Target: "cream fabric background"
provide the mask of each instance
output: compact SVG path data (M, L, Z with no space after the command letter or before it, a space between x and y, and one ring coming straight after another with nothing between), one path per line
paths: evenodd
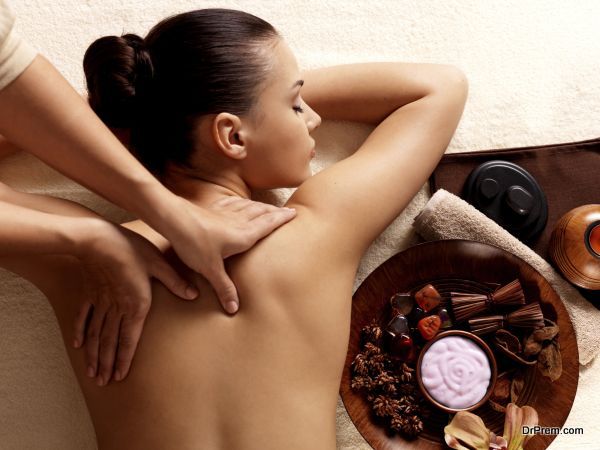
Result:
M459 65L470 80L470 94L462 121L448 150L453 152L565 142L600 136L600 85L597 75L600 71L600 1L565 2L558 0L503 1L457 0L442 2L430 0L312 1L90 0L8 0L17 17L16 29L36 48L50 59L75 87L83 92L82 56L89 43L102 35L132 32L144 35L153 24L168 15L201 7L225 7L246 10L269 21L282 32L296 54L301 67L308 68L341 63L369 61L397 61L443 63ZM0 449L94 450L94 432L80 392L67 359L51 309L35 288L5 271L0 276ZM0 180L19 188L77 199L115 221L124 219L126 214L67 180L28 155L16 155L0 163ZM600 408L593 396L600 384L600 362L581 370L580 389L566 426L585 428L582 436L558 436L551 449L596 449L599 436L595 419L600 416ZM398 251L416 242L410 223L429 198L424 189L389 229L375 242L363 260L356 287L373 268ZM325 123L319 131L315 171L343 157L359 145L369 131L368 127L339 123ZM338 409L338 449L369 449L348 419L341 403ZM279 202L290 193L286 191L264 197Z

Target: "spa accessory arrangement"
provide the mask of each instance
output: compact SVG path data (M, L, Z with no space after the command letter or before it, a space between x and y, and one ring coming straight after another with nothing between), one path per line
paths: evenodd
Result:
M354 298L350 341L341 391L342 398L351 418L363 436L374 449L402 448L415 449L515 449L539 450L547 448L553 437L522 434L523 426L561 426L568 416L577 388L579 355L572 322L562 301L546 279L525 261L498 247L471 240L450 239L422 243L398 253L378 267L359 287Z
M434 284L428 284L412 292L399 292L390 297L388 313L392 320L383 325L373 322L362 329L362 350L352 362L352 388L362 393L371 405L376 419L392 433L399 433L408 438L415 438L424 430L424 423L435 408L456 415L444 429L444 441L452 448L460 449L465 443L478 449L484 441L486 449L492 444L499 447L522 448L527 439L519 432L511 436L509 430L521 430L521 423L515 428L515 414L506 414L502 439L484 426L486 422L476 415L479 408L485 407L500 413L506 413L507 409L520 409L516 404L523 404L535 370L554 381L560 379L562 368L558 339L559 327L552 321L544 318L539 302L527 302L520 283L518 279L487 294L479 294L469 288L469 280L440 283L445 295L440 293ZM537 425L537 411L527 406L529 426ZM522 443L513 447L513 441ZM461 290L454 292L452 285Z

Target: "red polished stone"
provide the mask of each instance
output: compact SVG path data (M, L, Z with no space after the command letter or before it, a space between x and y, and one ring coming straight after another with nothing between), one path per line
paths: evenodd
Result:
M415 300L420 307L426 312L427 312L435 308L440 304L441 300L441 296L438 292L433 286L434 285L429 284L421 289L415 293Z
M419 321L418 326L419 331L422 336L425 340L430 340L436 335L440 328L442 323L440 317L437 315L433 315L424 318Z

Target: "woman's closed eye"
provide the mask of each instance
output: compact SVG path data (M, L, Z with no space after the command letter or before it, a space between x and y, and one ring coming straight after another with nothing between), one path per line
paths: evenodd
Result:
M293 110L296 111L298 113L303 113L304 111L304 109L299 105L295 106L294 105Z

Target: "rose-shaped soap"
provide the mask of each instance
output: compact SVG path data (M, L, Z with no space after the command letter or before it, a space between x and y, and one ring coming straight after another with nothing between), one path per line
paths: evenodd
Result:
M492 372L488 357L482 348L471 339L460 336L446 336L436 341L426 349L421 360L420 373L423 386L433 399L449 408L456 409L466 409L478 403L487 393L490 383Z

